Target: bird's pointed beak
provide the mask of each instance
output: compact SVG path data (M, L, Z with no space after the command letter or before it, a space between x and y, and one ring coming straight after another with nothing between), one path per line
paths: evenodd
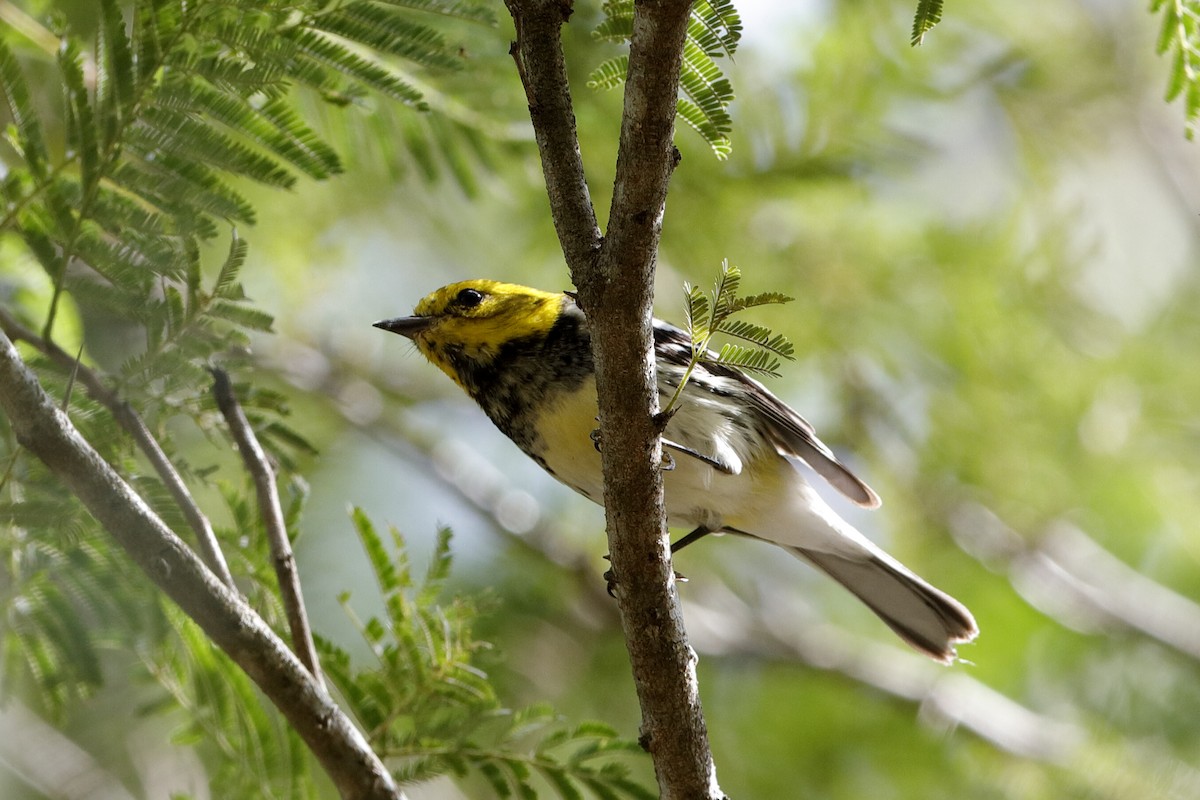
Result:
M413 339L418 335L431 327L437 319L432 316L410 316L378 321L372 326Z

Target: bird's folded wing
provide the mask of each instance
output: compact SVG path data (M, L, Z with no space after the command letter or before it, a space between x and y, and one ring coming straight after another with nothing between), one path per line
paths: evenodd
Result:
M878 507L881 502L877 494L848 468L840 462L829 448L817 437L811 424L764 388L762 392L753 392L749 394L750 403L759 411L768 425L768 432L780 452L800 458L839 491L859 505L870 508Z

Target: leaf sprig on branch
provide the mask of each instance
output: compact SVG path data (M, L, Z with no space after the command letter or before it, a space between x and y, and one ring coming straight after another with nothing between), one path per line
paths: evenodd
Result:
M1162 23L1156 49L1160 55L1171 53L1171 64L1166 95L1168 102L1183 96L1186 119L1185 133L1188 139L1194 138L1197 122L1200 117L1200 0L1153 0L1150 13L1162 13Z
M402 782L420 781L448 772L462 777L472 772L488 783L497 797L555 796L577 800L585 798L649 800L653 795L633 778L621 757L643 755L638 743L620 737L607 726L591 722L569 727L544 704L518 712L502 707L477 660L484 644L475 640L470 629L477 612L462 599L441 600L451 565L449 530L442 530L424 579L416 576L407 558L404 538L392 528L390 549L362 510L354 509L353 520L383 596L383 615L361 621L349 609L349 595L340 598L376 660L368 666L357 666L346 651L328 641L317 641L327 673L373 744Z
M742 29L741 19L730 0L698 0L691 8L680 79L681 93L677 103L677 116L704 138L719 160L727 158L731 152L730 133L733 125L727 109L734 98L732 86L713 59L721 57L732 58L740 40ZM599 40L623 43L629 41L632 31L635 0L607 0L603 7L605 19L592 33ZM629 56L624 54L607 60L594 69L589 78L588 87L595 89L611 89L624 84L628 70Z
M686 329L691 345L691 354L683 377L663 413L670 413L676 406L695 368L702 363L732 367L748 372L778 377L781 359L794 360L794 346L784 335L775 333L765 326L731 318L736 314L754 307L791 302L794 298L777 292L768 292L741 297L737 293L740 286L741 270L725 260L712 292L707 294L698 287L686 282ZM727 342L715 353L709 347L716 335L732 337L742 343Z
M911 36L911 45L917 46L923 43L924 36L941 21L943 0L919 0L914 18Z

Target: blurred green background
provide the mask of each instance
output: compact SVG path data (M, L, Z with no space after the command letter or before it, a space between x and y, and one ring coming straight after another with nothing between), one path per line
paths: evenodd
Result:
M672 182L659 261L657 314L681 322L682 282L709 283L724 257L743 268L746 291L784 290L797 300L754 316L792 339L801 358L770 383L885 499L877 513L836 507L900 559L973 610L983 633L944 670L907 651L867 610L810 568L758 543L714 537L681 553L682 594L721 785L731 798L1186 798L1200 796L1200 504L1200 150L1184 139L1183 110L1162 100L1169 64L1155 54L1156 22L1142 5L1104 0L951 3L923 47L908 47L913 2L866 0L793 3L741 0L746 35L733 63L733 157L720 163L690 130L677 134L683 161ZM276 316L276 332L255 341L256 381L284 390L295 408L291 423L321 448L305 466L311 492L297 553L315 631L350 648L360 646L335 598L346 589L366 614L376 603L345 507L351 503L405 531L418 563L429 553L439 523L453 527L458 588L489 597L481 635L496 645L488 666L509 706L548 700L571 718L599 718L636 737L639 716L613 606L603 593L603 513L541 473L407 343L370 327L375 320L407 313L423 294L449 281L482 276L553 289L568 288L511 59L503 30L465 32L474 68L456 78L480 103L451 113L485 117L504 142L456 159L414 157L405 147L405 114L341 115L312 103L350 163L347 175L288 194L256 194L261 220L248 231L247 292ZM608 208L621 96L586 89L587 72L616 50L589 37L600 10L582 2L566 31L582 148L602 224ZM113 757L103 692L70 733L101 762ZM207 797L182 747L135 771L172 773L161 785ZM472 796L441 780L408 792L415 799ZM195 441L194 464L224 460L211 442ZM38 797L2 772L0 797Z

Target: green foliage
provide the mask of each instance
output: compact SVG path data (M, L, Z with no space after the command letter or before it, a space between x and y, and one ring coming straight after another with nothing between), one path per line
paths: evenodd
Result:
M742 28L740 17L730 0L698 0L691 9L680 77L681 93L677 107L677 115L706 141L718 159L726 159L731 152L732 122L727 109L734 98L733 88L713 59L720 57L732 58L740 39ZM603 7L605 18L592 33L598 40L622 43L627 42L632 36L635 0L606 0ZM628 56L623 54L607 60L592 70L588 84L592 89L610 89L624 84L628 70Z
M934 28L941 20L943 1L939 0L919 0L914 17L911 38L911 45L917 46L923 43L925 34Z
M331 109L364 102L371 92L401 102L411 117L427 108L421 91L413 87L409 72L455 70L463 61L460 51L435 26L449 19L493 25L493 12L474 2L284 2L144 0L128 5L106 0L99 4L94 41L87 46L62 23L44 36L60 40L51 65L45 55L31 68L41 82L34 92L20 61L38 61L38 53L17 54L9 37L0 38L0 81L9 117L0 235L8 245L20 242L22 266L40 265L52 287L47 304L22 304L11 314L53 344L66 307L87 319L121 320L128 332L106 379L120 397L141 411L167 451L173 451L168 420L182 414L211 436L218 419L208 395L208 365L239 361L255 333L271 331L272 317L251 303L237 277L247 260L247 245L235 226L253 223L257 215L243 188L252 182L271 189L295 189L300 178L325 179L343 170L332 146L297 112L299 92L313 89ZM273 397L239 386L250 419L286 466L291 452L311 450L302 437L284 425ZM455 154L455 174L466 182L474 166ZM155 477L133 475L153 497L162 491ZM70 409L78 424L88 406L77 403ZM223 260L216 254L223 234L230 240ZM169 517L175 505L166 498L160 507ZM207 289L204 273L215 269L216 279ZM47 362L43 370L62 373L63 366ZM9 487L23 487L19 471ZM85 362L94 344L85 338Z
M143 637L164 631L163 611L156 600L148 603L144 595L130 590L133 568L96 536L95 523L78 504L52 488L39 463L11 462L12 451L5 448L10 482L19 482L24 495L22 502L0 501L0 522L6 534L0 537L0 611L5 623L0 628L0 687L5 698L17 693L32 700L43 714L60 721L66 718L73 704L89 697L104 683L103 653L119 635L115 629L138 630ZM91 429L85 420L81 428Z
M441 111L431 111L418 79L457 70L465 58L444 28L447 23L496 24L492 10L475 2L250 2L246 0L105 0L95 5L95 29L83 36L59 18L39 38L40 52L7 33L0 40L0 84L6 116L0 217L0 298L7 318L41 335L35 346L79 350L82 338L83 361L117 400L136 410L192 490L223 500L231 525L214 524L242 591L270 623L281 617L259 517L246 479L214 481L215 464L192 469L188 447L196 429L211 441L225 439L209 390L209 365L241 363L255 334L272 331L273 317L251 302L240 280L249 252L241 232L257 218L248 186L288 190L341 173L344 165L305 99L321 104L321 113L371 111L374 98L397 102L405 116L430 120L418 135L391 142L392 150L420 146L434 158L443 150L461 184L469 183L481 160L457 152L469 136L471 154L485 150L489 133L472 118L447 124ZM0 418L0 687L61 722L117 674L124 682L131 657L155 680L144 709L183 708L188 722L177 741L199 750L218 797L306 797L315 792L308 752L242 673L174 609L165 608L112 542L41 464L23 453ZM22 354L83 435L175 532L186 534L188 524L161 480L138 459L109 410L70 382L73 369L28 347ZM276 391L242 383L235 388L248 418L281 468L293 469L297 457L314 451L304 437L284 422L289 407ZM294 531L305 493L294 479L287 520ZM122 332L117 342L96 337L107 327Z
M794 347L783 334L774 334L769 328L740 320L731 320L732 316L750 308L790 302L793 298L778 292L768 292L742 297L737 294L740 285L741 270L724 260L712 292L707 295L695 285L685 284L686 304L686 328L691 344L691 355L683 377L673 396L664 409L665 414L675 407L695 367L702 363L734 367L749 372L778 377L780 358L794 360ZM726 343L715 353L708 348L714 337L719 334L737 339L749 344Z
M211 643L197 625L173 607L167 613L171 627L167 647L138 653L142 665L167 697L158 694L138 710L143 714L183 710L182 723L173 733L172 745L195 747L208 767L213 797L316 798L318 794L312 777L313 763L297 734L264 704L255 684L222 652Z
M1162 20L1157 46L1158 54L1171 54L1171 64L1166 97L1169 102L1183 96L1186 119L1186 135L1191 140L1195 134L1197 122L1200 117L1200 0L1153 0L1150 12L1162 14Z
M653 794L630 778L628 768L614 758L632 754L645 757L636 742L619 738L609 727L594 722L569 728L545 706L515 712L502 707L478 661L486 643L475 640L470 630L478 611L461 597L441 604L451 564L449 530L441 529L432 559L422 578L415 577L400 533L390 530L392 553L365 514L354 508L353 520L382 594L384 617L361 620L350 610L348 593L341 602L373 655L370 667L356 666L348 652L325 640L317 641L326 673L367 735L374 749L386 758L401 780L411 782L449 773L464 778L472 774L489 786L497 797L536 797L544 793L565 798L651 798Z
M420 19L434 14L493 24L491 13L474 4L348 2L344 3L142 2L135 4L131 30L115 0L104 0L92 57L68 34L56 55L66 126L62 150L47 141L22 70L8 43L0 42L0 80L13 122L7 136L17 156L0 188L8 207L0 231L19 234L54 281L55 290L42 331L51 336L62 293L72 294L81 306L95 305L171 332L172 289L180 293L184 277L196 272L201 242L214 238L222 224L252 223L256 215L234 179L281 188L295 187L298 173L319 180L342 170L337 154L292 110L288 95L292 86L308 86L335 104L356 103L373 91L422 111L428 106L393 58L413 68L447 70L459 67L463 58L439 31ZM230 323L221 330L261 330L269 323L261 314L222 301L203 308L204 326L217 319Z

